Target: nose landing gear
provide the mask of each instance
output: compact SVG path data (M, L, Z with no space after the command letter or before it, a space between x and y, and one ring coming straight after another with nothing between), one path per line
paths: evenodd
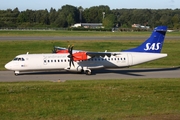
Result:
M14 75L17 76L18 76L20 72L18 71L14 71Z

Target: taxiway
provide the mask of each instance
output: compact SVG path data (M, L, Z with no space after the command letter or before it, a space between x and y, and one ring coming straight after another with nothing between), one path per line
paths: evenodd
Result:
M92 75L88 75L76 73L71 73L64 71L56 71L34 72L26 72L21 74L17 76L14 75L13 71L0 71L0 82L11 82L30 81L54 81L63 80L61 81L68 80L97 80L124 79L135 79L154 78L180 78L180 67L175 67L173 68L131 68L117 69L99 70L94 71Z

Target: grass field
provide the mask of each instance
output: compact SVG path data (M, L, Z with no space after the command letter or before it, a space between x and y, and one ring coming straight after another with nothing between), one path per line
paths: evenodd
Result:
M180 87L180 79L144 79L138 80L108 80L86 81L76 81L54 82L38 82L4 83L0 83L0 114L2 120L9 120L7 119L16 120L33 120L37 119L46 120L109 120L124 120L145 120L143 119L150 120L170 120L168 119L177 120L180 116L180 93L179 95Z
M129 33L129 32L109 32L108 30L108 32L92 31L0 31L0 36L122 36L126 35L133 35L134 37L134 35L138 36L144 34L142 35L147 35L151 33L149 32L130 32L131 33L130 34Z

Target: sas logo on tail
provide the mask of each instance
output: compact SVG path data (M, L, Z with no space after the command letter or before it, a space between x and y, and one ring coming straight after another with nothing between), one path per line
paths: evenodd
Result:
M147 43L146 46L147 47L143 49L146 51L151 50L159 50L160 48L160 44L162 43L156 43L150 44L152 43Z

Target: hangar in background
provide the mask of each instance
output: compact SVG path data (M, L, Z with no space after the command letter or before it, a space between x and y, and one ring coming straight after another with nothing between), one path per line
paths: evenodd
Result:
M104 28L102 23L77 23L71 26L72 27L77 27L75 28L79 27L90 28Z

